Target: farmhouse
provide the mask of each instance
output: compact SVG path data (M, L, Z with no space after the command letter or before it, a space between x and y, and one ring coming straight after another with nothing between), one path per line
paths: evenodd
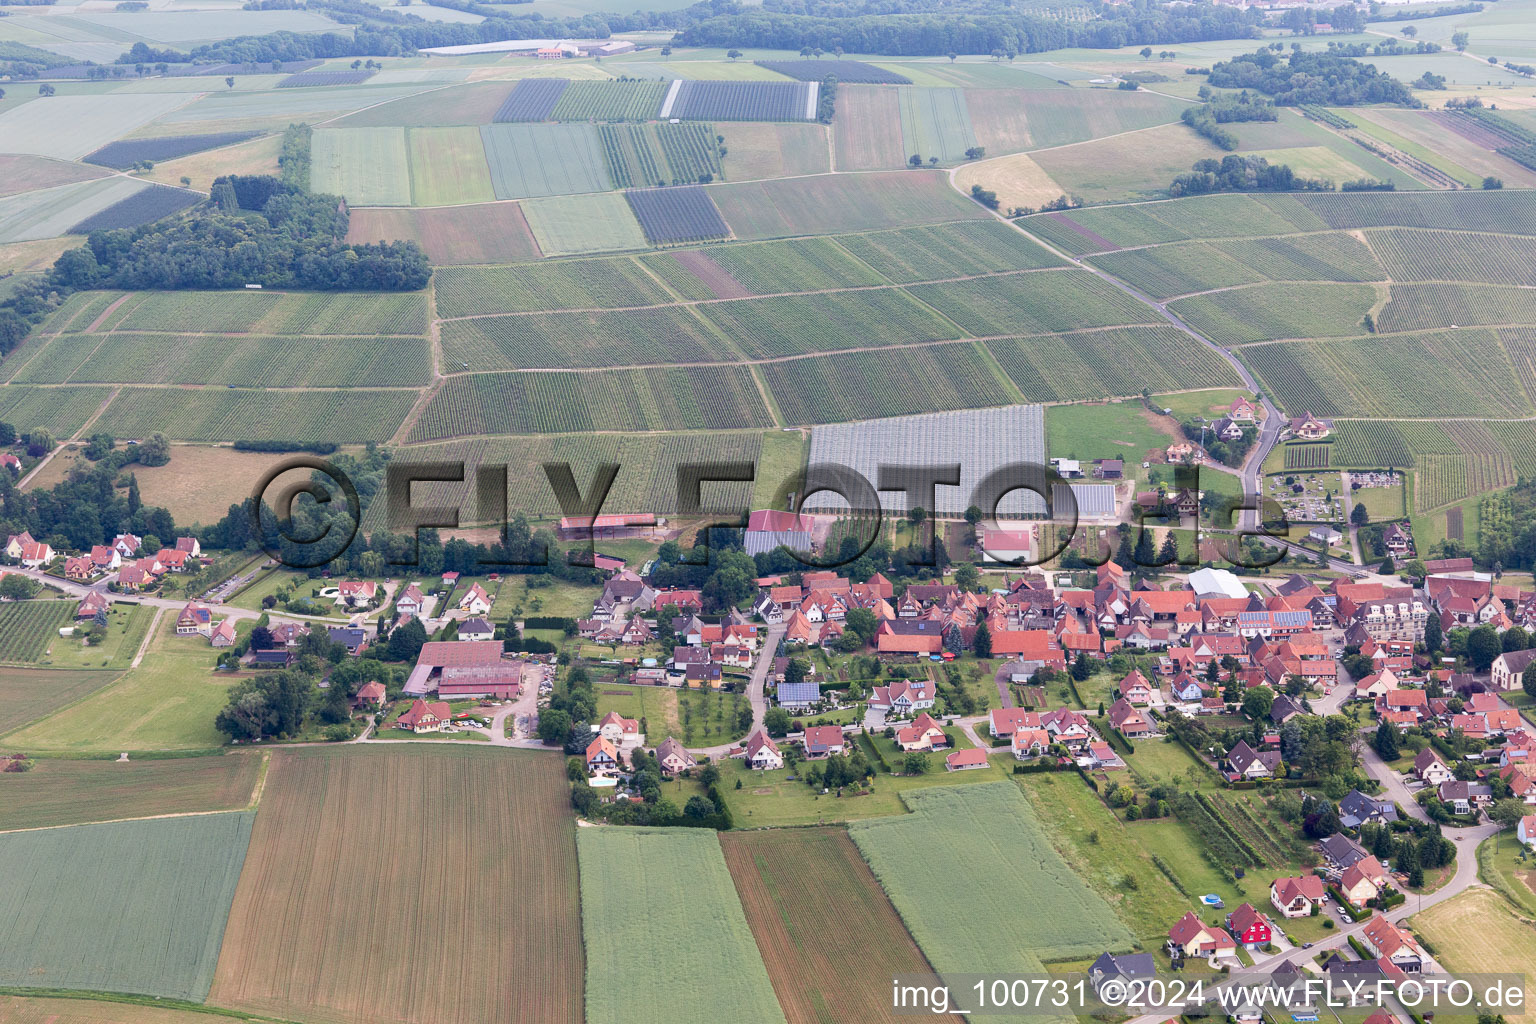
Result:
M503 641L461 641L430 641L422 645L417 661L404 686L403 692L408 695L419 695L437 690L441 671L449 667L460 668L497 666L503 656Z
M430 703L417 698L407 711L402 714L396 722L396 728L411 731L418 734L437 732L449 723L451 712L449 705L445 702L434 702Z

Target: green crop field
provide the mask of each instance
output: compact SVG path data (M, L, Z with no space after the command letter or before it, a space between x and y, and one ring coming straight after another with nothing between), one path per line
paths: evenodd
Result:
M888 231L839 236L836 240L842 246L890 280L899 283L913 283L1018 270L1037 269L1062 265L1060 260L1016 230L995 221L989 220L897 229Z
M128 761L39 759L27 773L0 773L0 831L62 826L110 820L173 814L244 809L250 802L263 757L252 752L221 756Z
M76 160L183 105L187 97L172 95L58 95L51 103L19 105L0 114L0 136L4 137L7 152L33 154L67 160Z
M1011 782L926 788L902 794L913 814L853 823L848 831L937 972L1043 973L1044 959L1091 958L1104 951L1129 949L1133 938L1102 898L1089 889L1051 844L1028 802ZM1030 907L1031 913L997 913L998 907ZM990 922L986 928L974 927L981 918Z
M159 431L178 441L286 440L337 443L361 443L390 438L402 422L418 395L414 390L329 391L279 391L208 389L194 391L149 387L123 388L95 425L119 438L142 438Z
M38 427L46 429L56 438L72 436L102 405L111 394L110 389L86 387L39 388L11 385L0 389L0 420L11 423L20 433Z
M583 933L587 956L586 1019L593 1024L715 1024L724 1005L739 1019L761 1022L785 1022L743 911L716 836L713 831L688 829L599 828L578 830ZM649 934L687 935L689 942L655 944L642 960L630 955L628 932L622 922L642 925ZM646 864L646 871L636 874L636 864Z
M1283 465L1286 470L1328 468L1330 464L1330 456L1334 444L1288 444L1283 447Z
M964 159L966 150L978 144L972 127L964 89L913 86L898 89L902 139L907 156L918 155L925 161L937 156L940 163L953 163Z
M179 334L206 333L238 333L320 335L420 335L426 332L426 305L424 293L319 293L262 291L221 291L213 292L146 292L119 323L105 322L100 329L173 332Z
M0 604L0 664L34 664L42 658L50 644L60 640L57 629L72 622L76 602L71 600L26 600Z
M1497 438L1508 453L1519 476L1525 479L1536 479L1536 423L1525 422L1492 422L1487 425L1490 432Z
M655 119L669 85L667 81L605 80L601 81L573 81L563 92L553 111L553 119L563 121L642 121Z
M563 372L472 374L451 377L433 394L412 431L411 443L483 434L570 432L597 430L716 430L771 426L771 422L748 368L732 365L582 373Z
M901 171L864 175L828 175L777 181L734 183L711 187L709 192L737 238L754 239L811 234L836 234L988 217L984 209L950 189L941 171Z
M452 267L438 269L434 275L438 315L446 318L501 312L545 311L654 305L672 301L666 291L630 257L502 266Z
M1355 226L1345 223L1331 225L1290 195L1221 194L1188 199L1072 210L1061 214L1040 214L1024 219L1023 226L1075 254L1102 252L1118 248L1187 240L1277 235Z
M1191 104L1174 98L1145 91L1134 92L1102 89L1047 89L1019 93L1034 148L1048 148L1141 129L1178 120L1182 111Z
M72 702L103 688L118 678L119 672L102 670L80 671L62 671L56 668L38 669L0 668L0 720L5 722L0 732L14 732Z
M453 372L538 368L590 367L715 361L728 357L721 342L687 307L663 306L643 310L522 314L483 317L444 322L441 341L446 370Z
M143 190L144 183L122 177L110 177L78 182L54 188L36 190L0 198L0 243L42 239L64 235L77 223Z
M1536 286L1536 271L1527 257L1531 243L1529 238L1457 231L1387 229L1368 232L1371 244L1394 281L1455 281L1488 284Z
M643 263L687 299L703 299L773 294L888 284L882 276L851 255L832 238L806 238L781 241L670 251L643 257Z
M1376 292L1370 285L1335 283L1288 283L1282 282L1193 296L1170 303L1170 307L1196 329L1218 343L1227 345L1274 339L1340 337L1360 333L1364 316L1376 301Z
M1390 299L1377 318L1379 330L1386 333L1474 325L1536 325L1536 291L1520 288L1458 284L1410 284L1392 286Z
M1290 414L1398 417L1471 416L1523 417L1532 415L1534 409L1494 331L1449 331L1395 336L1390 338L1371 337L1332 342L1289 342L1245 347L1243 355ZM1441 367L1458 366L1458 374L1445 375Z
M405 129L392 127L372 128L317 128L312 133L312 161L311 186L315 191L343 195L352 205L403 206L411 204L411 172Z
M471 477L479 465L507 466L510 508L522 510L531 518L562 515L542 465L547 462L568 462L577 481L590 480L598 463L615 463L621 467L604 507L643 508L664 516L678 511L677 466L682 463L734 461L756 463L762 450L763 431L572 434L539 436L485 437L410 447L402 451L425 461L463 461ZM751 482L710 485L710 501L717 495L722 508L747 508L754 493ZM457 504L463 499L462 485L416 485L417 504ZM365 530L385 529L386 502L374 500L365 514ZM497 508L469 521L484 522L503 511Z
M1330 281L1349 282L1385 280L1386 276L1361 241L1341 232L1302 236L1181 243L1095 255L1090 262L1156 298L1165 299L1177 295L1267 281Z
M1227 362L1204 345L1170 324L1068 333L1049 337L993 340L985 343L1028 402L1072 401L1136 395L1147 389L1151 391L1240 386L1240 378Z
M792 296L782 296L703 304L696 309L753 359L860 347L918 343L960 337L962 332L901 289L884 288Z
M414 338L344 337L317 338L245 336L172 335L116 333L104 335L60 335L18 373L17 380L36 383L212 384L245 387L362 387L423 386L430 382L432 370L427 340Z
M609 173L615 186L621 188L656 186L697 182L704 176L718 177L723 173L713 126L696 122L682 124L600 125L598 131Z
M9 882L0 893L0 927L8 936L27 938L0 946L0 986L134 993L200 1002L208 993L229 909L244 858L254 815L247 813L226 813L0 834L0 874Z
M411 201L416 206L446 206L490 201L495 198L484 146L479 131L472 127L418 127L407 130L410 171Z
M1331 228L1342 229L1399 226L1536 235L1536 194L1529 190L1485 191L1470 190L1400 193L1343 193L1298 195L1293 201L1302 205Z
M765 363L758 367L786 423L812 424L1011 404L1017 397L1003 384L977 343L960 343L872 352L857 352Z
M602 192L612 188L596 127L584 125L548 125L495 124L483 126L480 131L496 199L514 199Z
M836 166L846 170L879 170L903 167L911 153L903 151L900 103L897 90L883 86L844 84L839 87L836 100L836 127L833 133L836 150Z
M910 292L976 336L987 337L1057 332L1087 327L1148 323L1160 320L1154 311L1094 275L1076 270L1054 270L981 278L947 284L917 285Z
M531 200L522 204L523 212L541 251L550 256L626 250L647 249L649 245L627 201L619 194L575 197L555 197Z

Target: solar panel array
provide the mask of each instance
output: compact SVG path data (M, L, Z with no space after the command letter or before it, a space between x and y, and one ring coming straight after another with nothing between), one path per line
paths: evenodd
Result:
M1045 422L1043 406L1022 405L991 409L947 412L816 427L812 434L809 464L831 463L851 468L877 487L880 466L924 466L960 464L959 486L938 485L931 512L944 517L959 517L973 501L978 484L999 468L1024 463L1045 465ZM1045 500L1036 493L1016 490L1006 495L996 508L999 519L1045 515ZM879 499L884 515L906 515L910 504L926 505L926 500L897 491L880 491ZM829 513L848 512L848 503L830 491L808 496L806 511ZM1011 481L1022 486L1027 475L1020 472ZM857 509L863 515L874 509Z

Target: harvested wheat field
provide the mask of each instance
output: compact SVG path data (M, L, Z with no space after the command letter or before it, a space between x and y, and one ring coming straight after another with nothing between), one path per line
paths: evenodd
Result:
M954 179L955 185L967 194L975 183L996 192L1002 210L1006 211L1015 207L1037 208L1065 194L1065 190L1026 153L1012 155L965 164L956 169Z
M1460 975L1505 973L1526 975L1526 1008L1530 1007L1536 994L1532 989L1531 966L1536 963L1536 923L1521 916L1496 892L1486 889L1472 889L1412 917L1406 923L1431 943L1436 958L1447 971ZM1507 1019L1513 1021L1532 1021L1536 1015L1528 1010L1523 1014L1504 1013Z
M274 754L209 1001L215 1005L317 1024L520 1024L576 1024L582 1020L583 954L574 834L562 759L554 754L437 745L315 749Z
M891 1012L889 978L902 974L928 973L932 970L844 829L818 828L720 834L726 861L780 1005L790 1024L822 1024L829 1021L892 1022L908 1019Z
M244 1021L250 1018L219 1012L62 997L37 998L14 996L0 996L0 1020L10 1024L229 1024L233 1021Z

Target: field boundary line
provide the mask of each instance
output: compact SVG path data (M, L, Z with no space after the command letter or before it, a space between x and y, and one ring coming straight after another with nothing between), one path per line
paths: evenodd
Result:
M271 767L272 757L271 751L263 751L261 762L258 768L257 775L246 810L255 811L259 806Z
M784 417L754 364L746 364L747 371L758 390L763 400L770 417L774 422L774 426L781 428L786 425Z
M154 615L137 652L130 664L129 670L136 669L141 663L152 641L155 637L160 620L165 610L164 607L157 607Z
M81 426L72 436L70 440L79 440L90 427L102 416L113 401L117 398L121 391L121 387L114 387L110 395L99 405L97 409Z
M1017 398L1020 404L1030 404L1022 391L1008 374L991 350L988 344L978 339L972 342L980 354L982 359L1003 386L1005 391Z

